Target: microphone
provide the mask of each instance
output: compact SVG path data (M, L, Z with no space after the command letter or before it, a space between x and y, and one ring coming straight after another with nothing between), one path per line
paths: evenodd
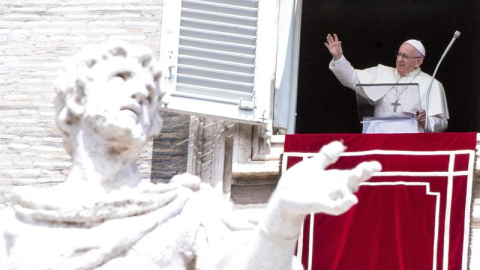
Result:
M431 79L427 93L426 104L426 116L425 129L425 133L429 132L428 120L429 118L429 99L431 90L434 80L435 77L441 63L452 46L453 44L460 35L461 34L458 30L454 32L454 36L447 47L440 59L436 67Z

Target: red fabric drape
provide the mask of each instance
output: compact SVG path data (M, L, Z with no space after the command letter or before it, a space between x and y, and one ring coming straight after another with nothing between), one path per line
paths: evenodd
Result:
M366 160L378 160L382 165L382 171L361 186L357 194L359 203L343 215L336 217L320 214L310 216L305 220L304 233L302 238L301 259L306 269L322 270L327 269L377 269L401 270L420 269L466 269L467 263L469 213L473 173L473 162L476 143L476 133L431 133L427 134L321 134L287 135L285 143L285 156L288 168L299 161L292 153L316 153L324 145L335 140L341 140L347 147L347 151L332 168L349 169Z

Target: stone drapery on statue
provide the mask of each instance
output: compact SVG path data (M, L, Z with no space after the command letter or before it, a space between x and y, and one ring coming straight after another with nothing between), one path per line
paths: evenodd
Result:
M72 157L71 172L63 183L49 188L24 187L14 192L12 201L13 207L0 213L0 269L7 269L262 269L302 269L294 255L295 244L305 215L315 211L339 216L357 202L354 193L360 184L381 168L379 162L365 162L350 170L323 170L330 164L334 163L346 148L338 141L324 147L317 156L296 165L283 175L267 206L265 214L255 225L234 216L230 205L197 177L185 174L176 176L167 184L154 184L143 181L136 167L136 160L143 146L160 132L161 122L159 107L163 93L160 88L161 73L150 51L146 48L118 41L110 41L97 45L88 46L67 62L56 84L57 96L55 100L57 124L62 132L65 148Z

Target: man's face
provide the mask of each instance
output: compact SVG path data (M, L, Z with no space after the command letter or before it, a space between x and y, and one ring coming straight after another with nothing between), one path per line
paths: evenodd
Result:
M150 117L150 111L157 101L154 90L156 86L152 74L143 68L136 60L120 57L116 57L97 64L90 70L89 75L92 79L86 83L83 120L85 125L98 134L109 144L113 146L138 146L142 145L148 141L148 133L152 124Z
M396 68L400 75L404 76L411 72L418 67L423 63L423 58L417 58L421 56L421 55L411 44L407 43L403 43L400 47L399 50L400 54L405 56L407 57L403 57L399 55L396 59Z

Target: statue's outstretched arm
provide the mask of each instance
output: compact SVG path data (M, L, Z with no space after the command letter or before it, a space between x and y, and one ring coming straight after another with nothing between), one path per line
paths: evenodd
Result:
M340 155L346 149L341 142L332 142L322 148L316 156L295 165L282 176L277 187L268 204L265 218L260 221L252 240L242 253L235 265L234 269L273 269L280 270L301 269L297 262L293 260L296 242L305 216L311 213L323 213L331 215L339 215L344 213L357 203L357 198L353 193L357 190L360 183L370 178L373 173L381 170L381 165L375 161L362 163L351 170L324 170L327 166L337 161Z

